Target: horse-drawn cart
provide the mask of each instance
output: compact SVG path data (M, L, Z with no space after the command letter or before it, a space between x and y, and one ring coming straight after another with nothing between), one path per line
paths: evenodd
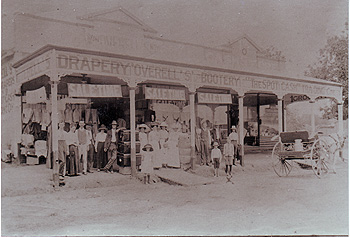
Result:
M276 174L281 177L284 176L288 176L293 167L292 162L295 161L306 167L311 167L316 176L319 178L329 173L333 168L336 153L337 150L333 147L335 143L330 142L329 137L331 136L317 136L313 138L309 138L309 135L307 131L298 131L294 132L280 132L280 140L275 145L272 152L273 164L273 168Z

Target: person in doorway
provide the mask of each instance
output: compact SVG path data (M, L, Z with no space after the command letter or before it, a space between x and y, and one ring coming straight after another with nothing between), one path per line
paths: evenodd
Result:
M211 158L214 165L214 176L218 177L218 175L220 164L222 159L222 155L220 149L218 148L219 144L216 142L213 143L213 148L211 152Z
M95 142L94 136L92 130L92 125L93 124L90 123L86 124L86 129L91 135L91 141L88 145L87 158L87 172L89 173L93 173L92 169L93 167L94 160L95 154L94 150Z
M107 132L106 138L104 146L104 151L107 152L108 162L104 168L103 169L108 173L113 173L113 164L117 158L118 141L119 137L118 134L120 129L117 129L117 127L118 123L114 120L113 120L111 125L112 127L112 129Z
M210 131L208 128L207 123L205 120L202 124L201 139L201 165L205 165L209 166L209 161L210 163L209 156L209 152L211 141L211 136Z
M234 153L237 154L238 144L238 137L239 139L238 135L237 130L235 125L234 124L231 128L231 132L228 137L229 140L233 143L234 147ZM233 160L233 165L235 165L235 156Z
M141 168L141 172L144 173L144 184L150 184L150 176L153 172L153 152L152 154L153 149L151 144L146 144L142 149L144 152L142 154Z
M76 124L72 123L69 131L67 134L66 144L67 146L67 154L69 154L67 158L67 171L69 176L74 176L78 175L81 171L79 159L78 146L79 143L76 131Z
M98 173L101 169L103 167L107 164L106 159L106 153L104 150L104 146L107 135L106 132L107 129L106 126L102 124L100 128L99 129L98 128L99 132L96 136L95 146L96 156L96 165L97 171Z
M59 127L57 132L58 144L58 156L59 170L59 174L62 178L63 177L66 175L66 164L67 148L66 141L67 137L67 133L64 129L65 124L66 123L62 122L60 124L59 122Z
M229 139L228 138L226 144L224 144L224 148L223 153L225 161L225 165L226 165L225 171L226 175L231 176L232 174L232 168L235 151L233 141L232 141Z
M180 164L179 149L179 141L180 133L178 130L180 129L178 125L179 124L173 124L172 129L169 133L168 148L168 154L165 158L167 159L167 166L173 168L180 168Z
M149 134L149 143L152 145L154 158L153 164L155 169L157 169L161 168L162 164L161 156L159 154L160 145L159 144L160 136L158 130L158 123L156 122L152 122L154 123L151 123L151 131Z
M76 132L78 137L78 142L79 142L78 146L79 156L81 157L82 163L82 171L85 176L87 173L88 163L87 165L88 161L87 157L89 144L93 143L92 142L92 133L84 128L85 124L85 122L84 121L80 121L79 124L79 128Z
M164 122L163 121L160 125L159 138L160 149L159 154L160 154L160 158L162 161L162 167L166 167L167 165L168 148L168 144L169 134L167 130L168 125Z

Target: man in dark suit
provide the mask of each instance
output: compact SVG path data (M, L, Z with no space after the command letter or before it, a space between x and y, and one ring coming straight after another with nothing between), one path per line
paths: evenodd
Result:
M108 158L108 162L104 169L107 172L113 173L113 164L117 158L118 138L118 133L120 129L117 129L117 123L114 119L111 125L112 125L112 129L107 132L107 134L104 146L104 151L107 152Z

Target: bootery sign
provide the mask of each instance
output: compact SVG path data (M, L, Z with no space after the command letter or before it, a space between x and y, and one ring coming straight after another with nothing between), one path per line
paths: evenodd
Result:
M103 85L83 84L76 84L68 83L68 95L71 97L122 97L121 85Z
M232 104L232 99L231 94L220 94L208 93L204 93L198 92L198 101L199 103L208 104Z

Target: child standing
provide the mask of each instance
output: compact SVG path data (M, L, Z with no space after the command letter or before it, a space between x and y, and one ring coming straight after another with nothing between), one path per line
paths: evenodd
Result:
M144 174L144 184L148 183L149 185L150 183L150 174L153 173L153 149L151 144L146 144L143 148L142 150L144 151L142 154L141 170Z
M227 139L227 143L224 146L224 150L223 152L225 160L225 164L226 166L225 171L226 175L230 175L231 176L233 161L235 152L234 141L229 139ZM229 174L228 171L228 167L229 169Z
M218 172L220 164L222 157L222 155L220 149L218 147L219 144L216 142L214 142L212 151L211 152L211 158L214 165L214 176L218 177Z

